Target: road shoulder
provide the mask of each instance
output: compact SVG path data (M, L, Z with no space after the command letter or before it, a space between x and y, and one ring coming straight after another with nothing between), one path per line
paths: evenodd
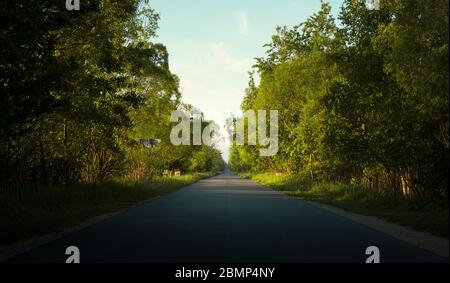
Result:
M449 258L449 240L445 238L432 235L426 232L419 231L374 217L354 213L328 205L310 201L300 197L297 198L311 205L315 206L364 225L389 235L393 237L418 247L432 252L440 256Z

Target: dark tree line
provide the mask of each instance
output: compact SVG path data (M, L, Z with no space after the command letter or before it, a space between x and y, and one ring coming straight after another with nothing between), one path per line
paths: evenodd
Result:
M220 167L219 153L213 148L178 149L169 144L170 113L181 106L181 95L178 90L178 79L169 69L167 50L163 44L152 43L157 29L158 14L151 9L147 0L81 0L81 11L68 11L65 7L65 1L40 0L28 1L8 1L0 3L0 186L3 191L11 191L44 185L68 184L80 182L98 182L112 176L144 178L162 174L166 170L181 166L188 170L198 151L207 151L207 158L215 162L210 168ZM138 143L141 138L163 138L161 146L151 151ZM194 168L201 171L208 168Z

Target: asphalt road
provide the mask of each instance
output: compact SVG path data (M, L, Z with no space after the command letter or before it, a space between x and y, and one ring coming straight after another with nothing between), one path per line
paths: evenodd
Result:
M12 262L65 262L66 258L65 251L68 246L77 246L80 251L80 262L103 262L222 263L290 263L313 262L349 262L364 263L368 257L365 253L367 246L377 246L381 251L381 262L448 262L448 259L440 257L365 226L299 200L264 188L254 182L235 176L224 174L189 186L175 193L159 198L103 221L87 229L74 233L11 259Z

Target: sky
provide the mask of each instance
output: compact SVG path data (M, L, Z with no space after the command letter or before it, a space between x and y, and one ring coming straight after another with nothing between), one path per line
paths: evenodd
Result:
M164 44L168 48L171 71L180 78L180 90L183 96L183 102L191 104L202 111L208 120L213 120L223 128L222 134L226 135L224 128L227 119L231 114L240 115L240 105L243 99L245 90L248 85L248 73L255 62L254 58L264 56L265 52L263 45L270 42L277 26L286 26L291 27L304 21L320 9L320 0L152 0L149 5L160 14L158 36L155 41ZM337 15L344 0L330 0L333 15ZM225 139L218 147L222 152L225 160L228 160L229 142Z

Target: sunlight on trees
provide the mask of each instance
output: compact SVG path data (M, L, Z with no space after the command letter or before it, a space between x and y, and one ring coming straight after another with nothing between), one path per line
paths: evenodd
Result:
M36 0L31 6L29 1L14 1L0 7L0 17L4 20L0 37L0 81L0 164L2 168L0 175L1 191L17 191L33 187L84 182L89 183L102 181L110 177L139 178L150 178L178 168L204 171L223 166L218 151L208 147L186 148L174 148L168 139L170 127L170 113L182 104L178 78L169 70L168 54L164 45L151 42L157 31L158 14L150 8L147 0L97 0L83 1L81 11L67 11L63 1ZM149 149L139 143L142 138L160 139L162 143L153 149Z
M357 183L369 189L397 192L403 194L428 194L448 199L448 171L449 165L448 138L449 85L448 50L448 1L414 0L380 1L380 10L368 9L362 0L346 0L343 6L339 18L341 25L331 16L329 3L322 3L322 9L303 23L290 29L280 26L267 47L266 57L257 59L256 69L261 79L259 86L251 78L242 107L243 111L250 109L280 109L280 153L274 158L260 158L253 147L236 145L231 148L230 163L235 171L269 171L300 175L313 181Z

